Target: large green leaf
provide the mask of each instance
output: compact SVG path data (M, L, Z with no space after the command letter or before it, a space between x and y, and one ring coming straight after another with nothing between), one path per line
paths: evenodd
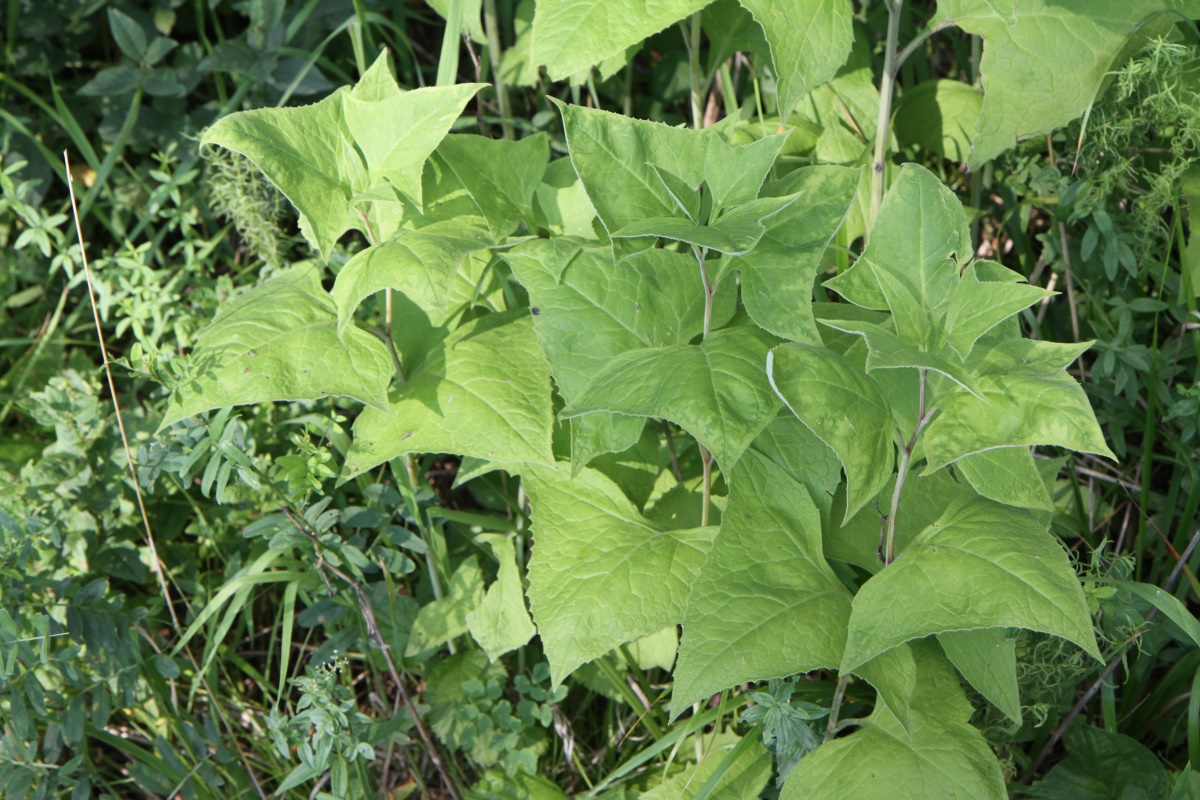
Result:
M891 647L938 632L1014 626L1051 634L1069 640L1100 659L1084 595L1064 549L1034 518L1022 511L980 499L956 502L933 524L914 539L893 563L866 582L855 596L842 671L851 670ZM907 600L897 604L897 596Z
M353 442L343 469L344 480L403 454L418 452L451 453L498 461L552 463L551 438L552 414L548 365L537 344L529 317L521 312L486 315L457 329L432 351L420 365L410 370L407 382L391 393L388 413L372 409L355 420Z
M712 0L538 0L533 23L532 46L534 63L545 65L552 79L559 80L569 77L622 52L707 5Z
M769 0L741 0L742 5L749 10L762 27L769 43L777 77L778 110L785 118L800 99L815 87L833 78L849 56L853 45L852 8L848 0L791 0L784 2Z
M1114 61L1148 15L1170 9L1190 19L1200 16L1200 4L1193 0L963 0L939 0L937 13L930 25L947 21L984 38L983 58L980 67L984 97L969 165L973 171L1026 137L1047 134L1079 117L1090 107L1105 76L1115 67ZM1164 21L1175 22L1179 17L1169 16Z
M678 205L656 170L655 166L676 176L690 187L698 187L704 180L704 168L709 141L718 135L710 129L699 132L636 119L613 113L559 103L572 162L594 208L609 232L649 218L682 215Z
M947 632L938 635L938 640L947 656L967 681L998 709L1016 723L1020 723L1022 717L1017 674L1015 643L1007 628L984 628L980 629Z
M199 336L189 360L189 376L176 387L161 426L216 408L278 400L307 400L330 396L349 396L380 409L387 409L386 392L393 370L386 346L377 338L354 327L339 338L335 303L321 287L319 268L310 264L290 269L234 300Z
M653 217L629 223L611 234L615 238L634 238L650 236L675 240L729 255L743 255L753 250L766 232L765 222L785 209L795 201L795 196L760 198L735 207L706 226L684 218L674 217Z
M757 328L737 327L717 331L700 344L653 348L626 353L610 360L580 395L568 404L562 413L565 418L598 411L648 417L660 417L677 423L705 445L728 473L755 436L772 420L781 404L771 389L764 370L770 348L777 340Z
M642 349L685 344L703 331L704 289L696 263L692 257L659 249L646 250L614 265L610 248L564 237L532 240L502 254L529 293L535 331L560 392L568 402L578 398L591 381L614 357ZM625 450L637 440L644 423L641 418L600 414L572 419L572 458L578 468L600 453ZM720 325L733 311L734 289L732 285L715 297L714 320Z
M531 219L533 195L544 177L549 157L549 140L545 134L540 133L520 140L492 139L477 135L457 134L446 136L437 149L437 156L445 161L472 198L488 226L494 241L498 242L515 231L521 221Z
M1008 797L998 762L980 731L968 723L972 710L948 661L931 643L922 643L914 649L918 678L905 725L887 706L880 703L858 731L823 745L800 761L784 785L780 800L929 800L933 798L970 798L974 800L1004 800Z
M906 164L885 198L866 249L851 269L825 283L852 303L868 308L892 311L897 336L905 342L938 355L947 347L964 360L978 339L1001 322L1050 294L1046 290L1016 282L1021 276L989 263L981 267L968 263L972 250L965 212L955 195L930 171L916 164Z
M901 339L891 331L873 323L851 320L822 320L822 324L850 334L860 336L864 339L867 349L866 370L908 368L917 368L942 374L970 392L977 392L973 378L953 354L929 352Z
M876 495L891 476L894 462L894 425L887 400L874 382L843 358L824 348L801 344L786 344L772 351L767 362L767 372L773 388L797 417L837 454L846 474L848 500L844 519L848 520Z
M1024 447L1012 448L995 448L965 456L955 462L955 469L981 495L997 502L1018 507L1052 512L1054 507L1048 491L1029 449Z
M811 304L812 288L826 248L842 223L857 191L860 170L831 166L814 166L800 169L763 190L767 196L798 195L797 200L765 222L766 229L756 247L747 254L729 260L724 268L740 270L743 301L751 318L763 328L780 337L810 344L820 344L820 338L813 321Z
M489 546L499 563L497 578L474 608L466 613L465 622L472 636L481 646L493 662L504 654L524 645L535 635L536 631L526 608L522 580L516 561L516 552L512 535L496 534L480 534L475 540Z
M467 253L487 247L489 242L483 234L462 226L432 227L419 230L402 230L390 241L373 246L356 254L341 268L331 292L337 308L339 333L343 333L352 324L354 312L366 297L388 288L402 292L423 308L443 308L446 304L450 284Z
M683 634L672 696L672 717L676 717L693 703L737 684L778 678L823 667L832 667L840 662L852 598L824 560L821 545L821 518L804 485L767 457L752 449L737 464L721 528L692 588L683 624Z
M535 542L529 569L529 599L556 686L578 666L600 656L615 647L682 621L689 588L697 575L717 529L713 527L667 531L643 517L614 482L595 470L585 469L574 478L564 464L558 468L527 466L522 475L532 511L532 530Z
M364 227L355 207L358 197L385 197L396 189L415 202L421 204L421 172L425 162L481 84L467 84L402 92L391 75L389 57L383 54L354 89L342 88L316 104L300 107L258 109L230 114L205 131L200 144L215 144L246 156L275 184L300 212L302 229L313 246L327 259L338 239L347 229Z
M1054 445L1073 450L1094 453L1116 460L1104 439L1082 386L1065 372L1047 375L1015 374L979 377L976 382L978 397L959 389L941 400L940 413L926 429L921 438L929 470L936 470L964 456L999 447Z

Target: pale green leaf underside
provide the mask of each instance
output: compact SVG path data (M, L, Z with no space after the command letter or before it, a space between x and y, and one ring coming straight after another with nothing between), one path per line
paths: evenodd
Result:
M406 453L451 453L494 461L552 463L551 440L552 414L548 365L537 344L529 317L519 312L488 315L459 328L437 347L391 396L388 405L390 413L370 409L355 420L353 443L342 471L344 480Z
M1007 628L986 628L982 629L947 632L938 635L938 640L947 656L967 681L992 704L1012 720L1019 723L1022 717L1017 675L1015 643Z
M1175 10L1190 19L1200 16L1200 4L1192 0L976 0L939 0L937 14L931 25L945 20L985 39L980 72L985 96L969 164L973 171L1015 145L1020 139L1049 133L1079 117L1090 107L1102 82L1130 36L1149 14L1168 9Z
M546 66L552 80L562 80L616 55L707 5L712 0L539 0L536 7L532 31L532 50L534 62Z
M1084 391L1073 378L1062 372L1049 375L1030 375L982 376L976 380L982 399L960 390L945 398L939 414L923 433L922 439L929 470L936 470L964 456L999 447L1054 445L1073 450L1098 454L1115 460L1104 439Z
M701 344L663 347L630 352L613 358L594 378L587 388L562 411L564 418L600 411L644 417L660 417L677 423L707 447L724 470L730 471L745 449L780 409L780 402L770 388L764 371L768 351L777 340L756 328L738 327L716 331Z
M768 458L751 448L735 466L728 506L714 544L692 589L683 624L684 629L672 696L672 717L676 717L694 703L731 686L833 666L840 662L851 599L824 559L821 550L821 518L805 487Z
M800 344L787 344L773 350L767 362L767 370L773 388L797 417L837 454L846 473L848 501L844 519L848 520L876 495L892 474L894 459L893 423L887 400L874 382L843 358L823 348Z
M577 667L623 644L682 621L688 594L717 528L664 531L643 517L612 481L594 469L585 469L572 479L566 464L555 468L529 465L521 473L532 510L532 530L535 542L529 569L529 600L556 686Z
M1047 633L1072 641L1096 658L1100 657L1081 587L1062 546L1034 518L1022 511L979 499L956 503L936 522L918 536L892 564L866 582L855 596L842 671L850 671L883 651L907 641L949 631L1012 626ZM895 601L900 595L909 599L902 604Z
M495 662L503 655L524 645L537 633L526 608L522 580L516 561L516 551L512 535L480 534L475 540L489 545L499 564L497 577L476 607L466 613L465 622L472 636L486 652L490 660Z
M781 115L786 117L802 97L819 85L832 79L850 55L853 43L853 20L851 4L846 0L791 0L784 2L769 0L740 0L763 28L770 47L778 84L778 105Z
M234 300L199 336L188 363L190 377L180 382L170 402L161 427L211 409L278 400L307 400L330 396L349 396L380 409L387 409L386 391L393 371L387 349L376 337L354 328L339 338L335 303L321 287L319 270L309 263L286 271Z

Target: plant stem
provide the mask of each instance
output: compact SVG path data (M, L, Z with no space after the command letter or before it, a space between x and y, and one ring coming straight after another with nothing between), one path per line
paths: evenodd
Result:
M707 248L702 248L693 247L693 252L697 260L705 293L705 303L703 329L703 339L706 340L711 331L711 326L713 299L715 292L715 285L710 283L705 264ZM712 455L699 441L703 472L701 526L707 526L709 522L711 495L712 471Z
M884 555L885 567L894 561L894 542L902 493L905 485L917 439L930 415L926 409L927 370L921 369L919 373L919 406L917 427L907 442L900 441L900 461L888 516Z
M835 694L831 706L831 710L824 738L825 743L832 740L836 734L838 727L838 719L841 705L842 705L849 678L846 674L839 677L836 687Z
M698 130L703 127L704 98L705 90L700 68L701 24L701 11L695 11L692 16L689 33L689 65L691 88L691 100L693 123L693 128Z
M496 0L484 0L483 5L484 17L483 21L487 40L492 77L501 118L503 137L509 140L515 139L511 120L511 112L507 88L502 77L500 68L502 48L499 19L496 8Z
M872 187L870 213L868 223L868 231L872 228L882 202L885 189L885 177L891 113L897 58L897 49L900 15L904 0L884 0L889 14L887 38L885 45L885 58L880 90L880 103L872 168Z

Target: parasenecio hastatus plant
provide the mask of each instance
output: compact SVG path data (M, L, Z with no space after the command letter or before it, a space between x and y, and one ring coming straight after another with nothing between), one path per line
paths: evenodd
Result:
M326 292L318 262L297 264L236 299L200 336L162 425L235 404L341 396L363 402L339 479L344 481L417 452L461 456L460 482L499 469L519 478L530 507L533 539L525 609L514 548L499 549L504 592L474 594L491 611L466 618L491 659L526 644L537 628L556 686L583 664L644 636L681 630L670 703L673 719L732 687L823 670L835 682L828 708L812 709L825 735L795 751L782 800L858 797L1007 797L1000 766L972 718L964 683L1014 721L1021 720L1014 628L1056 636L1100 659L1086 598L1064 547L1049 530L1058 460L1034 458L1036 446L1112 456L1070 366L1089 345L1025 339L1017 315L1050 295L998 263L974 259L968 217L955 195L924 166L885 164L893 77L912 47L898 53L895 24L889 29L876 158L858 165L796 166L780 156L788 139L734 115L708 128L683 129L558 102L569 159L553 160L545 133L514 141L447 132L481 84L401 90L384 55L356 83L311 106L241 112L222 119L202 139L252 160L297 208L303 234L326 261L345 232L356 229L368 244L343 263ZM853 44L849 3L812 0L814 24L832 31L809 53L759 1L722 9L753 16L766 30L784 110L834 74ZM575 43L553 22L574 0L545 0L534 18L534 58L559 78L643 39L656 20ZM1040 41L1012 3L947 1L926 35L954 23L991 39L984 63ZM999 66L987 83L973 165L1002 151L1006 138L1037 132L1016 115L1006 88L1015 78ZM835 263L830 242L849 221L869 235L853 264L823 284L837 302L813 302L814 282ZM1051 90L1073 98L1037 124L1053 127L1080 113L1073 89L1100 77L1066 71ZM691 15L699 29L703 2L673 2L662 25ZM873 703L869 715L846 719L841 712L848 694ZM681 469L671 436L694 439L696 457ZM755 736L729 757L770 758ZM659 451L665 422L671 465L638 454ZM1094 39L1093 56L1120 49L1111 37ZM1090 13L1038 0L1059 17ZM1165 5L1142 1L1137 20ZM903 0L884 0L893 23ZM367 330L369 313L385 327Z

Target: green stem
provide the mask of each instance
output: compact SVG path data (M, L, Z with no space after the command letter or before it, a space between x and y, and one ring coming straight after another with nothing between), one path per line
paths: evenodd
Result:
M715 291L715 284L711 283L708 276L705 263L708 248L692 248L698 263L705 293L705 304L703 328L703 340L707 339L711 331L712 310ZM712 454L700 443L700 452L702 461L703 475L701 525L703 527L709 524L712 476Z
M885 58L880 90L880 104L877 122L876 137L872 170L872 183L871 202L868 229L872 228L881 206L885 188L885 177L891 114L896 69L900 14L904 0L884 0L888 13L888 28L885 46Z
M885 567L894 561L894 542L902 494L912 462L912 455L918 438L931 414L926 411L927 370L922 369L919 373L919 405L917 426L909 440L900 442L900 458L895 485L888 514L884 554Z
M849 678L848 674L839 677L831 707L831 710L824 738L825 743L832 740L836 734L838 727L838 719L841 705L842 705Z
M692 16L689 33L689 66L691 86L691 101L693 121L693 127L698 130L703 127L704 99L704 89L700 66L701 29L701 11L696 11Z
M501 118L501 122L504 138L510 140L514 139L514 132L511 120L511 113L507 88L504 82L500 67L502 47L499 18L497 13L496 0L483 0L484 24L488 47L493 82Z

